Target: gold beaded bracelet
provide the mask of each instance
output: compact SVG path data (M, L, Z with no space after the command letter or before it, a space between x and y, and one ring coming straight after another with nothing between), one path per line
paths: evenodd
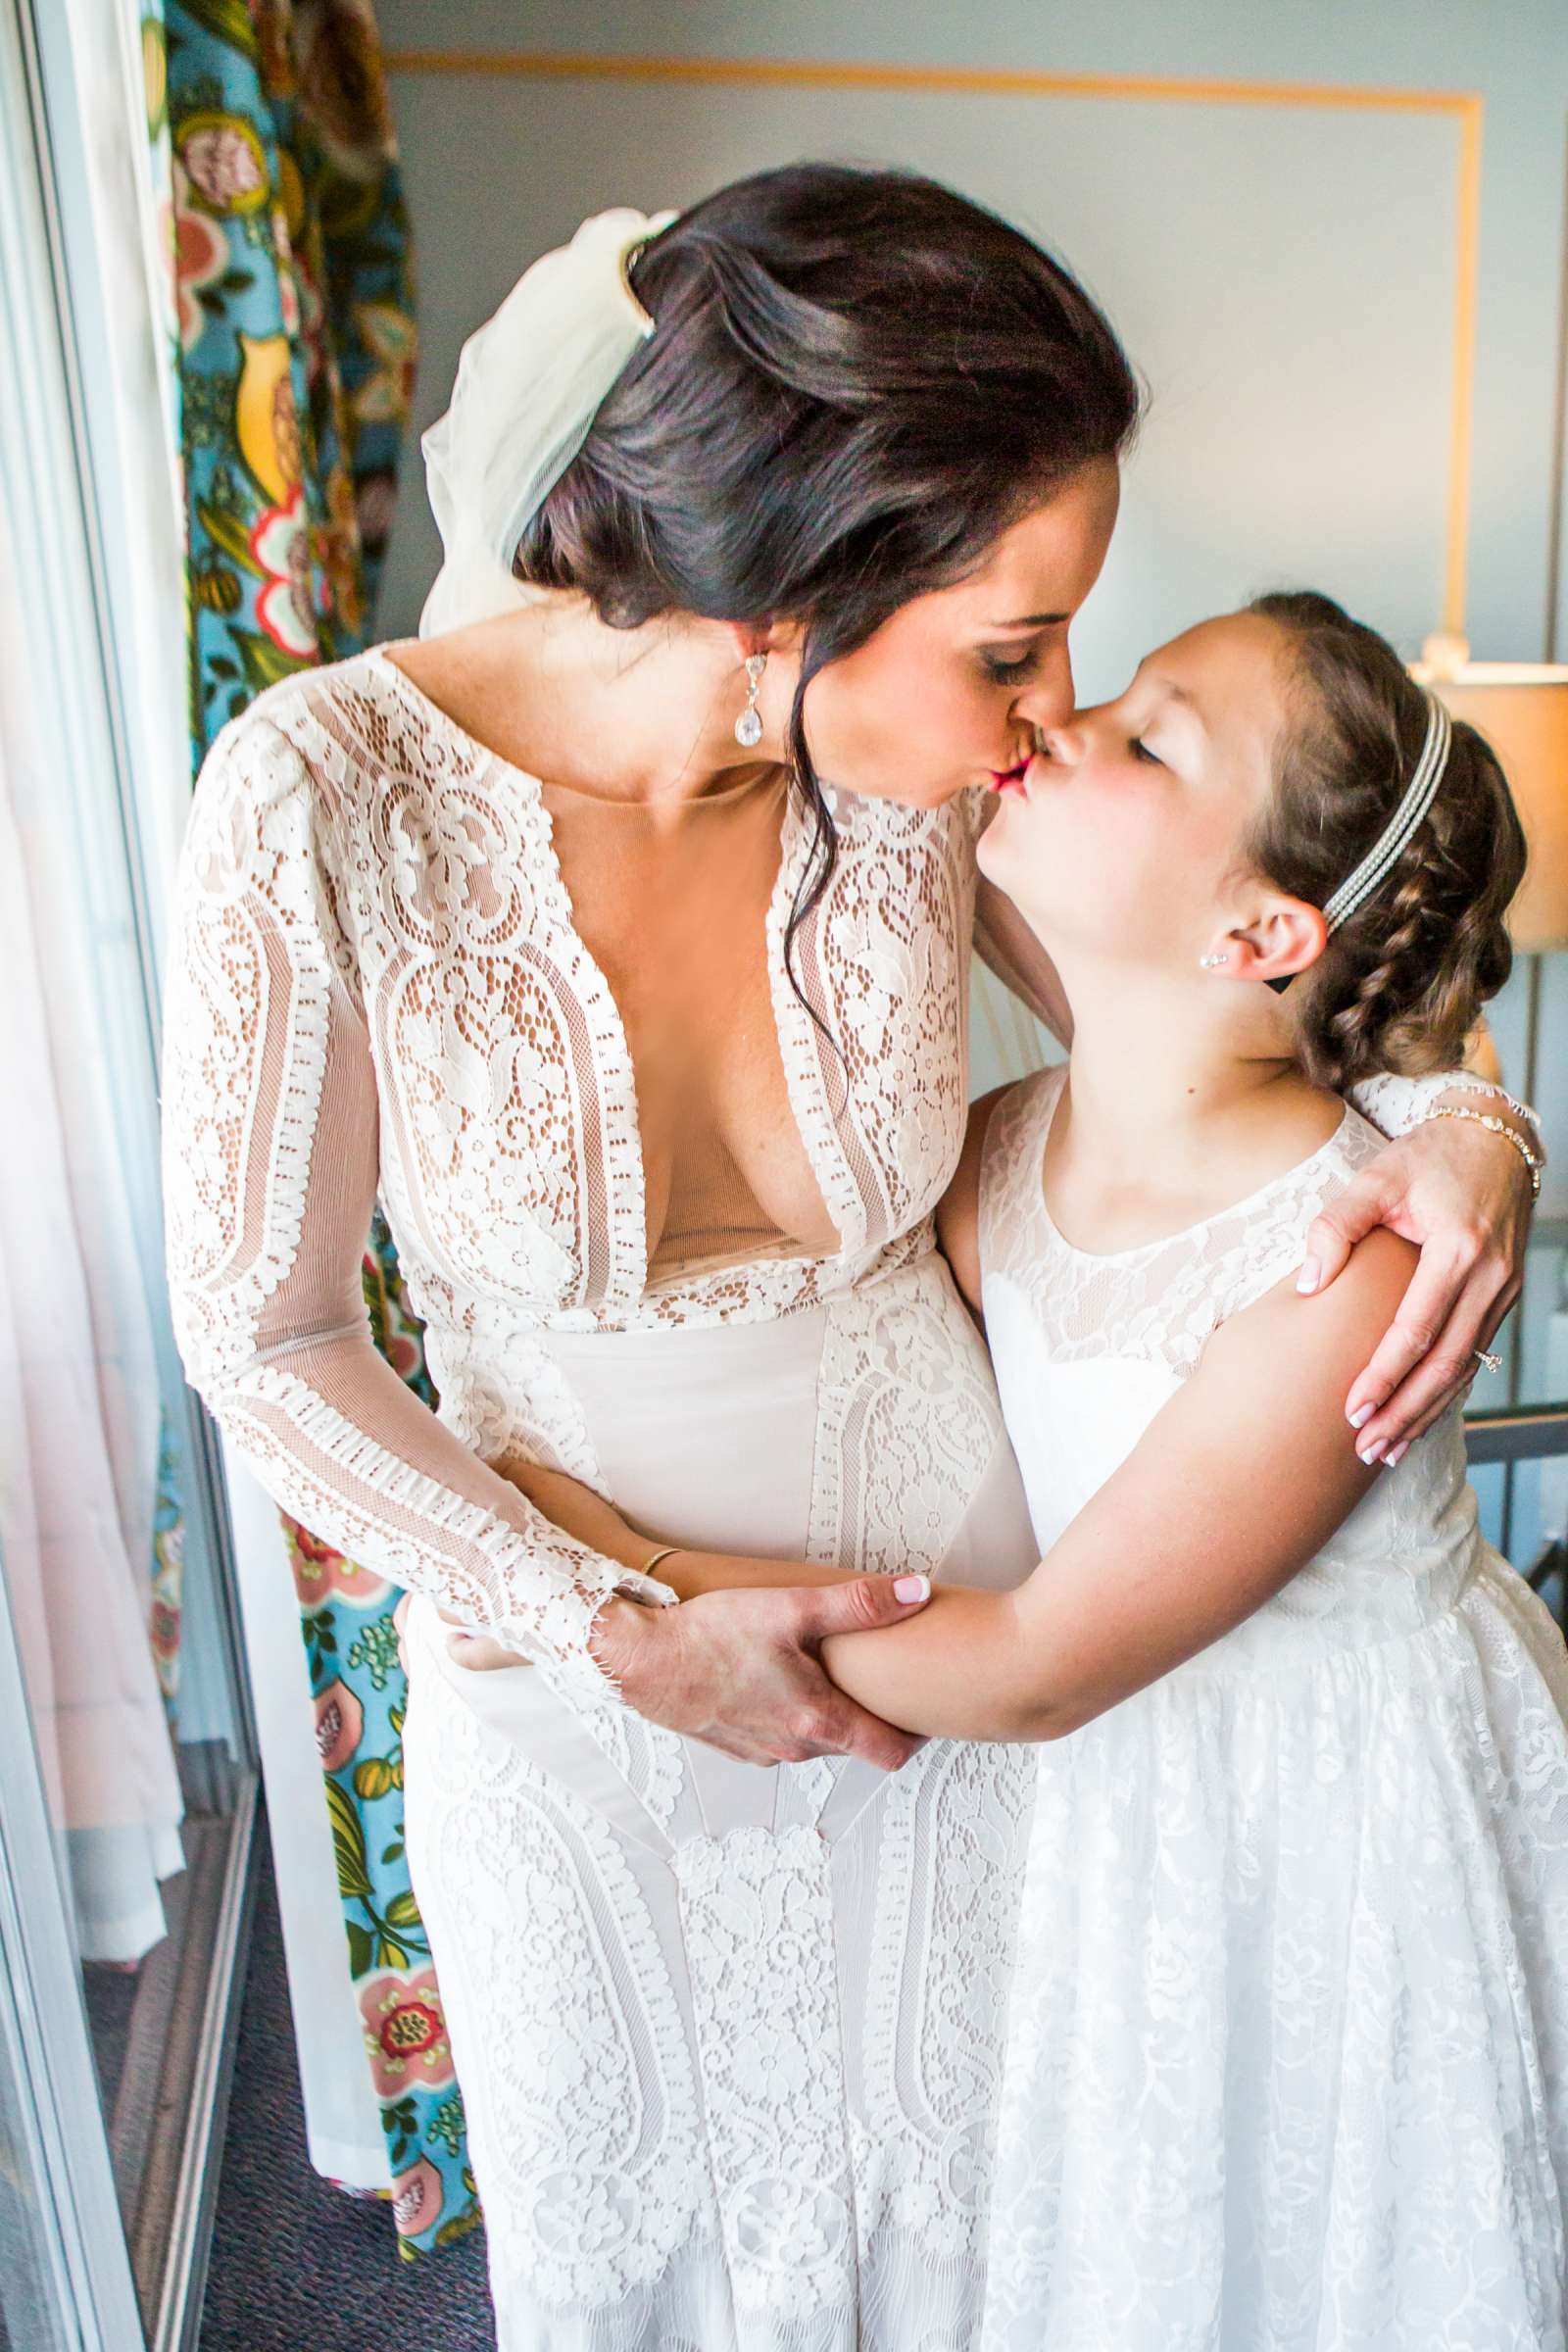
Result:
M1533 1201L1539 1200L1544 1159L1532 1150L1515 1128L1497 1116L1451 1104L1435 1106L1418 1124L1441 1118L1454 1118L1477 1124L1508 1141L1519 1153L1529 1170Z
M1490 1096L1501 1102L1540 1147L1543 1143L1541 1116L1532 1105L1515 1098L1493 1080L1477 1073L1462 1071L1457 1073L1445 1073L1445 1081L1447 1091Z

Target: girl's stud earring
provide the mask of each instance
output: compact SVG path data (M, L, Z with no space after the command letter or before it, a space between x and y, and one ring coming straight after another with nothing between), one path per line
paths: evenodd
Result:
M1200 968L1210 969L1225 965L1230 960L1228 952L1216 954L1206 955L1199 959Z
M757 746L762 735L762 722L756 707L767 657L763 654L757 654L747 658L745 665L748 681L748 696L746 706L735 721L734 732L737 743L748 749Z

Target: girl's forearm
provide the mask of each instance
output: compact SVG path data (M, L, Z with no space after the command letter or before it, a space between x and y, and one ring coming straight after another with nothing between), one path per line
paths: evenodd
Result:
M833 1681L863 1706L900 1728L927 1736L996 1741L1040 1740L1071 1726L1052 1723L1041 1695L1038 1659L1032 1664L1015 1592L938 1586L929 1603L906 1623L873 1633L834 1636L823 1644L822 1659Z

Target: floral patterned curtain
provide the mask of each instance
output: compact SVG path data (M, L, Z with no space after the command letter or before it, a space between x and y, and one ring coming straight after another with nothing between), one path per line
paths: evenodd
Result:
M274 680L359 651L368 636L411 400L416 351L410 238L370 0L163 0L162 16L144 23L152 136L166 156L186 530L193 773L220 727ZM353 1979L387 2141L399 2244L411 2256L465 2232L478 2217L440 2000L404 1855L401 1735L407 1693L391 1619L398 1590L285 1519L284 1544L301 1605ZM377 1346L412 1387L433 1404L418 1325L406 1304L390 1237L377 1218L365 1254L365 1295Z

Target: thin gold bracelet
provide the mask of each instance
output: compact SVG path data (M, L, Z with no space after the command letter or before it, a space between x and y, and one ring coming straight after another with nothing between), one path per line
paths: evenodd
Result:
M655 1550L649 1559L644 1562L638 1572L645 1576L650 1575L660 1562L672 1555L682 1547L674 1544L669 1544Z
M1418 1124L1424 1124L1439 1118L1454 1118L1477 1124L1508 1141L1519 1153L1530 1172L1532 1200L1539 1200L1544 1160L1530 1147L1513 1127L1497 1116L1451 1104L1435 1106Z

